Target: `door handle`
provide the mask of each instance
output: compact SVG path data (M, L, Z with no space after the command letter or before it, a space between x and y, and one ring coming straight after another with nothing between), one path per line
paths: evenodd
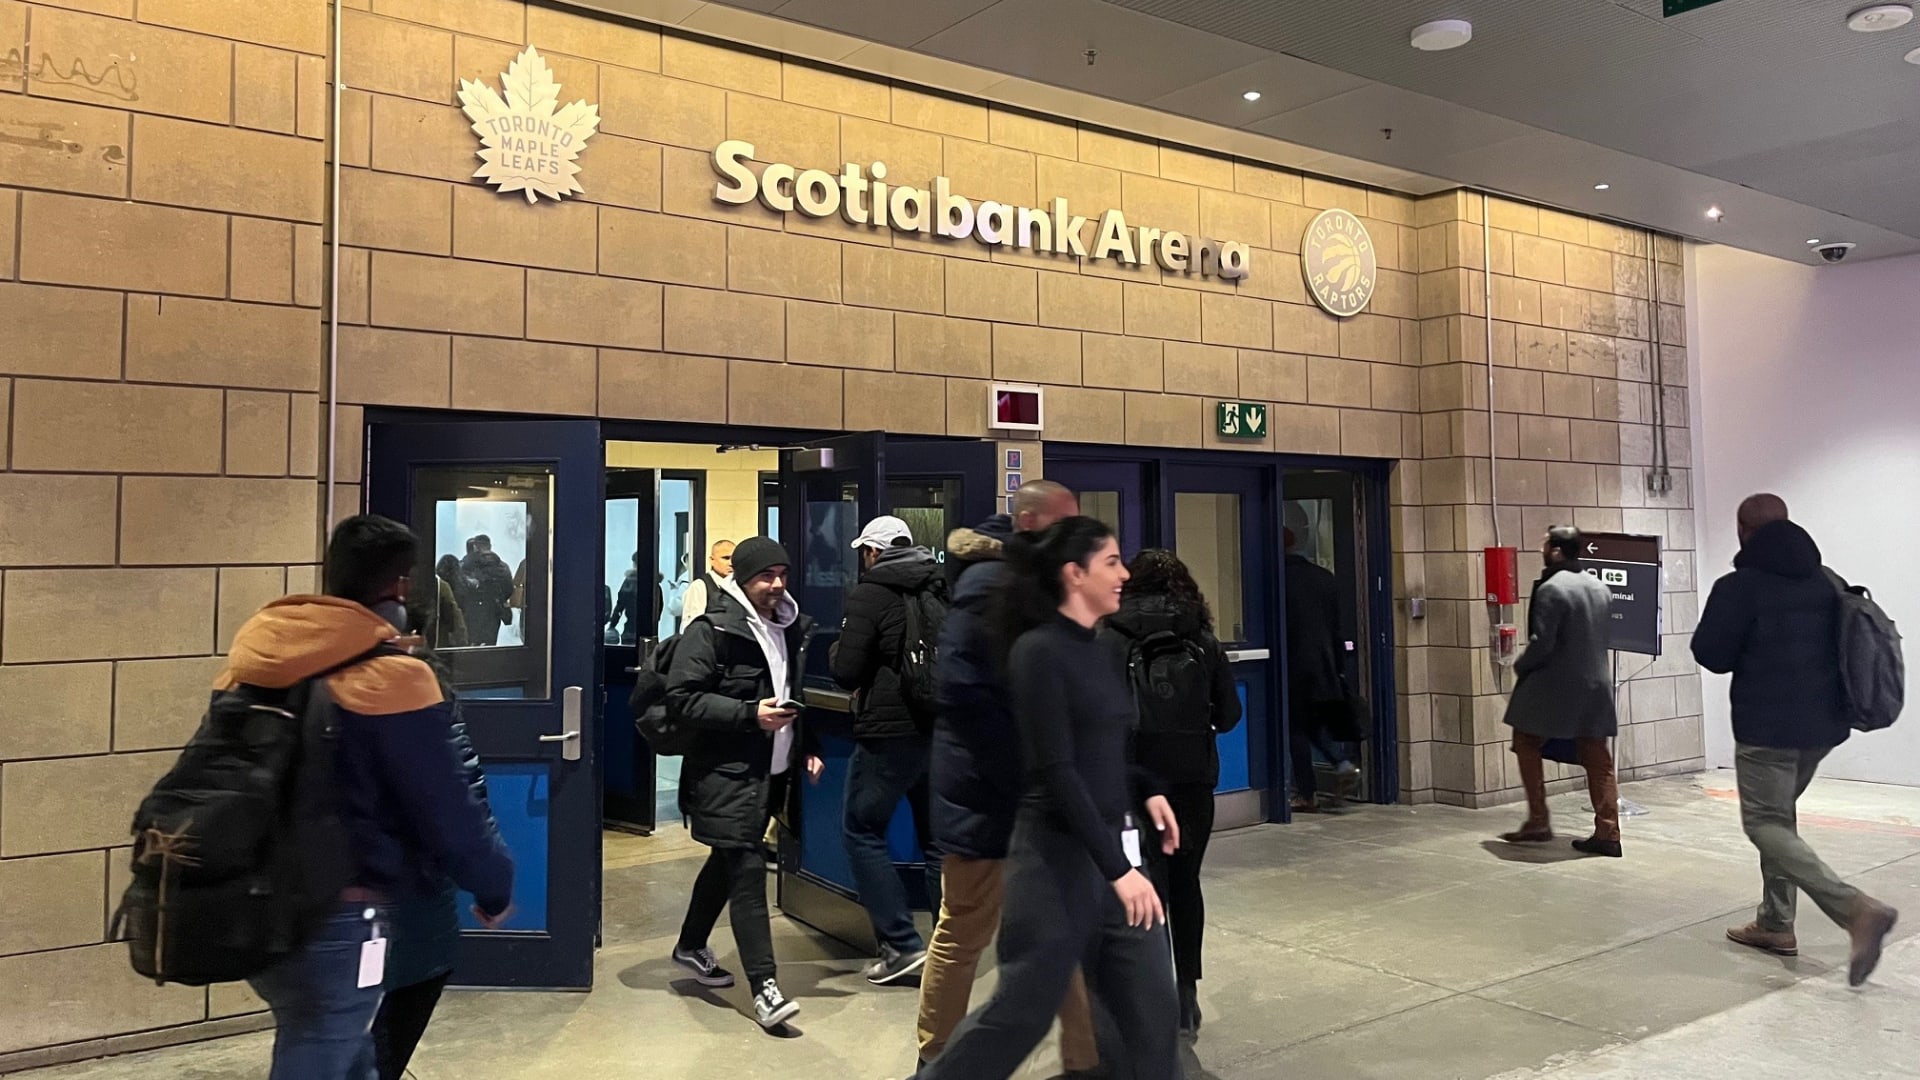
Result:
M1271 650L1262 648L1249 649L1226 650L1226 657L1230 663L1267 660L1271 658Z
M562 696L562 731L557 734L544 734L537 737L541 743L563 743L561 758L565 761L579 761L581 756L583 688L576 686L565 687Z

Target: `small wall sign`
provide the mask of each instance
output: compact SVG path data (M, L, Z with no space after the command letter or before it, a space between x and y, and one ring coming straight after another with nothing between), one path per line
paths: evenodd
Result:
M584 191L577 179L580 167L575 159L596 131L600 118L596 106L579 99L563 107L558 106L560 87L544 60L531 45L514 60L502 78L504 98L480 80L462 80L458 97L481 143L482 166L472 174L504 192L522 191L530 204L542 194L555 200Z
M1216 404L1216 434L1223 439L1263 439L1268 433L1267 405L1262 403L1221 401Z

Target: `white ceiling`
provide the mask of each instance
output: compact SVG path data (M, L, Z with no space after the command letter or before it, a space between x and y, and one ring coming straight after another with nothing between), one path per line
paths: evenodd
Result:
M1902 52L1920 45L1920 21L1903 31L1863 36L1844 29L1849 0L1729 0L1670 19L1660 18L1660 0L724 0L589 0L587 6L1106 126L1416 194L1463 184L1788 258L1809 260L1808 237L1855 242L1857 260L1920 251L1920 90L1920 68L1899 62ZM1457 51L1425 55L1406 45L1411 27L1435 16L1473 19L1476 40ZM1727 212L1717 225L1703 215L1710 204Z

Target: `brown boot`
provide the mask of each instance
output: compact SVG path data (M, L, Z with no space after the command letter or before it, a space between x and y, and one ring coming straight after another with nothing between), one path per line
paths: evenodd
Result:
M1856 902L1854 915L1847 928L1851 939L1851 950L1849 970L1849 986L1860 987L1879 964L1885 940L1897 923L1898 913L1895 909L1863 895Z
M1756 921L1743 926L1727 929L1726 936L1730 941L1782 957L1798 956L1797 939L1792 931L1774 931L1765 929Z

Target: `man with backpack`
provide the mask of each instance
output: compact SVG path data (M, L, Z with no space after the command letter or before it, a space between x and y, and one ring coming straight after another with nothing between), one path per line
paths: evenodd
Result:
M272 1009L276 1023L271 1080L368 1080L377 1074L371 1028L382 998L389 905L435 896L448 876L476 897L476 914L490 928L506 920L511 899L514 865L460 770L450 740L452 715L431 667L394 645L419 551L414 533L395 521L365 514L340 523L325 555L325 596L291 596L268 605L240 628L202 729L135 815L134 880L121 910L136 969L158 980L196 984L245 977ZM214 880L218 864L236 860L253 864Z
M1731 700L1739 798L1744 832L1760 853L1764 895L1753 922L1726 931L1731 941L1777 955L1797 956L1795 924L1796 890L1804 890L1850 937L1849 985L1860 986L1876 966L1899 913L1839 878L1796 832L1796 805L1825 757L1849 737L1853 726L1882 726L1893 718L1858 715L1870 702L1864 688L1851 685L1850 589L1822 565L1820 550L1807 532L1789 519L1787 505L1778 495L1759 494L1742 501L1736 518L1740 545L1733 572L1716 581L1691 641L1693 656L1708 671L1732 675ZM1898 664L1897 637L1886 622L1895 668Z
M871 521L851 545L861 554L862 578L847 596L840 635L829 656L835 682L855 693L854 726L855 745L848 767L843 818L845 845L859 891L879 943L879 957L864 973L874 985L891 985L920 971L927 955L888 847L888 829L902 798L908 798L925 855L927 887L934 911L939 909L939 854L932 840L928 801L928 772L935 707L934 667L939 633L948 608L945 582L930 550L914 545L908 525L896 516L880 516Z

